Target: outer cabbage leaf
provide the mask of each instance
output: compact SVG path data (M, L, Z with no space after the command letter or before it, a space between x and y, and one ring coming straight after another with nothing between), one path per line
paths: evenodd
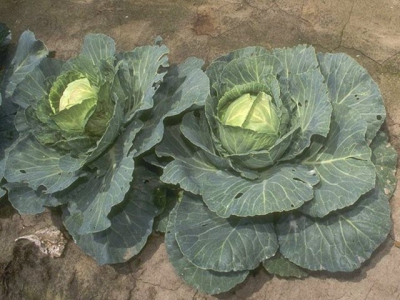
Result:
M164 167L164 171L161 180L166 183L173 184L180 184L181 188L194 194L198 194L201 193L201 183L204 177L208 174L217 171L215 167L201 151L196 151L189 146L187 147L184 139L180 136L181 134L178 126L171 126L166 128L163 141L155 147L157 156L172 156L175 160L169 163ZM196 170L200 170L197 173Z
M25 76L18 85L13 94L12 101L20 106L20 108L25 109L30 106L37 108L37 103L45 97L48 97L48 93L49 85L53 82L55 78L61 71L62 66L63 62L56 59L43 58L34 69L27 74Z
M312 46L302 45L298 45L298 46L291 48L273 49L272 54L282 63L282 68L280 74L285 80L289 80L289 74L299 74L304 73L310 70L318 68L318 61L316 60L315 51ZM288 90L284 90L284 92L288 92ZM286 84L290 84L287 81ZM286 87L289 88L289 86Z
M314 147L322 149L301 161L301 163L315 169L321 180L314 190L315 194L313 199L299 210L311 216L318 217L322 217L334 210L349 206L356 202L362 195L374 188L375 184L375 165L370 161L371 151L365 140L366 125L365 121L360 118L359 113L342 104L334 104L334 110L331 124L331 128L327 138L316 141Z
M269 54L263 54L263 55L247 57L239 57L229 62L223 69L221 74L219 74L219 86L216 87L219 95L223 95L226 92L239 85L254 83L267 83L269 77L278 73L281 68L280 62L273 56ZM211 82L212 86L215 82Z
M133 139L137 133L141 128L142 124L138 122L132 122L124 132L107 152L93 162L93 167L96 171L89 175L87 179L69 193L62 196L68 204L68 209L72 219L81 219L81 226L75 230L78 234L82 235L99 232L104 230L111 226L111 222L107 216L113 207L123 201L125 195L129 189L133 177L134 163L133 157L135 153L135 150L130 151ZM75 215L82 215L78 217Z
M25 77L28 74L35 69L42 59L48 55L48 51L45 45L40 41L36 40L34 34L29 31L25 31L21 36L19 40L19 45L17 49L14 57L11 63L10 69L7 73L12 74L7 79L5 93L5 98L11 97L16 87Z
M217 156L216 148L213 143L212 136L204 112L200 111L198 117L193 113L188 113L184 115L180 128L184 136L195 145L201 148L205 152L203 153L212 163L212 164L220 169L226 169L231 168L240 173L243 177L251 179L255 179L259 177L258 172L239 165L234 165L229 158Z
M271 274L272 274L284 277L290 277L303 278L308 276L308 274L302 269L287 259L283 257L279 254L277 254L277 255L271 258L264 261L263 260L263 265L266 270Z
M332 103L344 104L358 112L362 119L367 122L367 129L366 136L368 143L372 140L381 126L385 119L386 115L385 109L379 88L376 83L362 66L359 65L354 59L347 55L342 53L338 54L325 53L327 54L318 53L318 60L321 72L325 78L328 87L330 99Z
M1 154L0 169L0 178L3 178L5 170L6 158L5 149L12 145L18 136L18 133L13 125L17 107L11 100L11 96L14 92L17 85L23 80L25 76L29 76L32 71L43 59L48 54L46 47L39 41L37 41L32 33L28 31L23 34L20 39L22 46L18 48L11 63L8 57L2 57L0 69L5 68L5 70L0 70L0 86L1 90L0 97L1 102L0 115L1 120L0 125L0 134L2 143L0 149ZM2 26L2 40L0 44L1 50L6 55L8 54L6 48L11 38L10 32L8 28ZM0 196L4 195L4 190L0 189ZM33 85L31 88L33 93L35 88Z
M157 175L151 172L142 166L136 166L133 176L133 180L131 188L126 194L124 200L120 204L113 206L108 216L111 224L109 228L100 232L82 235L78 233L85 220L83 214L79 214L71 215L68 209L64 209L63 221L70 234L73 236L74 240L83 251L96 259L99 264L109 264L125 262L135 255L138 254L145 244L149 235L151 234L154 217L160 213L160 207L155 203L154 194L156 190L161 186Z
M80 162L72 159L70 156L63 155L51 148L47 148L41 144L30 134L29 134L18 139L7 154L5 177L8 182L23 182L28 184L32 189L36 190L40 187L44 187L47 194L58 192L70 186L80 176L77 172L80 166Z
M186 283L203 292L212 294L216 294L230 290L231 288L245 280L249 272L248 271L228 272L218 272L211 270L206 270L198 267L193 264L183 255L175 238L176 232L175 225L178 206L174 208L170 214L165 240L167 251L170 261L178 273Z
M233 60L239 58L246 58L263 55L268 53L264 48L260 47L246 47L248 48L239 49L232 52L224 56L222 56L214 60L207 68L206 73L210 80L212 84L213 88L211 91L212 96L215 96L219 98L223 96L222 92L220 90L219 86L221 85L220 78L222 72L226 65Z
M300 129L293 138L287 153L283 157L281 160L289 160L295 157L301 153L309 146L313 135L325 136L329 133L332 109L328 96L327 90L323 77L318 70L313 69L307 72L296 75L291 74L289 81L290 83L290 95L292 100L296 103Z
M194 150L186 145L177 128L171 128L166 130L164 141L155 148L158 156L171 156L175 159L165 167L161 180L166 183L175 184L179 183L182 188L195 194L201 194L208 207L222 217L227 217L231 215L246 216L262 215L278 211L288 211L300 206L313 198L313 185L317 184L319 179L312 170L300 165L280 165L264 173L262 178L255 181L246 179L228 170L221 170L200 150Z
M8 190L8 199L14 208L18 210L19 213L24 214L37 214L41 213L45 210L45 206L54 206L54 202L58 205L62 204L53 195L49 194L45 194L40 191L36 191L24 183L7 183L3 186Z
M162 80L166 73L164 72L158 73L160 67L168 68L168 62L167 55L169 51L167 47L163 45L161 46L149 46L139 47L129 52L120 53L118 56L120 60L119 76L121 83L121 87L124 91L127 98L127 102L125 118L125 123L134 117L133 116L141 111L154 107L154 102L153 97L157 89L158 85Z
M166 233L171 211L172 211L174 207L175 207L178 200L176 196L177 195L168 195L170 196L162 195L165 197L165 201L164 205L160 206L162 207L162 211L161 212L154 221L154 223L153 230L159 232Z
M274 49L273 53L279 60L282 65L279 80L283 103L289 108L295 106L297 112L293 112L289 115L293 123L294 115L297 115L300 127L293 139L288 151L282 159L289 160L295 157L302 152L305 148L309 146L311 137L316 134L326 136L329 130L330 117L332 109L330 104L324 79L318 68L318 63L314 48L309 46L301 45L293 48Z
M146 120L144 128L138 135L134 142L134 146L137 151L137 156L148 150L161 141L163 135L164 127L163 122L165 118L179 114L192 107L195 108L204 105L205 100L208 95L207 89L208 85L208 81L207 77L200 69L204 61L194 58L188 58L185 62L173 69L169 72L155 97L155 104L150 117Z
M194 112L189 112L184 115L182 121L180 128L184 136L191 142L195 145L200 148L204 151L214 156L216 156L217 153L215 148L213 142L210 129L207 122L204 112L199 112L197 117ZM225 161L222 158L221 161Z
M368 259L372 253L386 238L391 228L390 207L388 201L388 195L394 190L396 183L394 176L396 168L396 155L392 147L387 147L385 135L380 134L376 139L372 148L373 152L373 163L377 165L376 172L377 178L375 188L363 196L353 205L348 208L334 212L321 219L294 214L281 218L276 228L278 236L282 255L301 267L313 270L344 271L349 272L360 267L361 263Z
M109 146L109 145L113 143L121 130L122 122L124 114L124 101L118 98L119 99L115 99L115 103L113 113L111 118L105 131L103 135L97 142L95 146L94 146L85 153L81 154L82 157L85 157L84 163L90 162L94 160L102 154Z
M233 217L226 219L220 217L208 209L201 200L199 196L184 194L183 198L177 208L177 217L175 221L176 240L183 255L192 263L200 268L223 272L237 271L253 269L258 266L260 262L274 255L278 248L276 237L273 226L272 219L268 217L252 218L243 218Z
M92 61L92 63L98 67L100 67L103 61L112 59L113 61L116 49L115 48L115 44L114 40L107 36L102 34L90 34L85 36L83 45L80 54L87 57Z
M318 176L311 170L302 166L290 164L281 164L266 171L260 175L260 179L250 180L219 170L208 175L202 183L202 191L203 199L210 209L214 211L221 217L226 217L233 215L244 217L249 216L264 215L275 212L289 211L299 207L313 198L313 186L317 184L319 180Z
M331 272L344 271L349 272L359 268L364 261L370 257L372 253L385 239L391 228L390 208L386 197L381 190L377 188L365 195L350 209L331 214L322 219L316 219L302 215L292 215L282 218L277 226L281 254L297 265L310 270L326 270Z

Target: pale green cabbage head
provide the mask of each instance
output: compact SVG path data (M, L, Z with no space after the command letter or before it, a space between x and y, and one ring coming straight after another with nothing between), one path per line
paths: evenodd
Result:
M264 92L260 92L257 96L248 93L243 95L232 102L228 107L222 118L222 122L224 125L228 125L240 127L252 130L259 133L266 133L278 136L279 128L279 119L276 107L272 102L272 97Z
M69 83L67 87L64 91L60 99L59 104L59 111L70 108L74 106L82 103L87 101L96 103L97 99L97 95L98 89L92 86L87 78L82 78Z

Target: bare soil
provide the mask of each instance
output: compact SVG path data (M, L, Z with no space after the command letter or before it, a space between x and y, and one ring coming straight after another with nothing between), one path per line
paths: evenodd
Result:
M115 38L119 50L128 50L138 46L152 43L159 34L171 51L170 60L176 64L191 56L197 56L208 62L218 56L237 48L253 45L259 45L268 48L291 46L301 43L312 44L320 51L345 52L354 58L367 69L380 86L388 112L387 127L393 144L400 154L400 0L394 0L222 0L218 1L172 0L154 1L134 0L0 0L0 21L6 23L11 28L15 41L24 30L29 29L61 58L68 58L78 53L84 36L91 32L100 32ZM247 280L230 292L215 296L204 295L184 284L168 261L162 235L153 234L141 254L124 264L109 266L99 266L76 246L63 228L59 211L49 211L37 216L19 216L9 204L2 200L0 211L0 299L128 299L132 300L155 299L270 299L326 299L374 299L387 300L400 299L400 249L396 239L400 242L400 187L391 200L394 228L386 241L373 255L372 259L356 272L335 274L317 273L303 280L285 279L271 276L261 269L254 271ZM25 240L14 242L15 238L54 225L63 231L69 240L62 258L51 258L40 253L37 247Z

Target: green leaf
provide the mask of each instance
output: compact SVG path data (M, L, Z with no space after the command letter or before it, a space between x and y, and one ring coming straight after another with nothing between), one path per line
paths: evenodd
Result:
M329 97L332 103L344 104L358 112L359 116L367 122L367 128L366 137L368 141L372 141L385 119L386 115L385 109L380 91L376 83L362 66L349 56L343 53L335 54L326 53L326 54L318 53L318 59L321 71L326 80L329 92Z
M60 129L69 133L78 133L83 134L85 130L85 127L90 117L93 113L96 107L97 97L93 97L84 100L84 101L69 108L63 110L52 116L51 117L54 121L60 128Z
M65 74L79 74L83 78L87 78L90 82L92 84L99 86L105 81L109 76L114 75L113 72L114 71L112 65L108 62L103 61L97 65L89 58L83 55L79 55L70 59L63 64L62 71L62 75L60 76L65 76Z
M395 175L396 175L396 171L397 161L398 156L397 152L388 142L388 137L384 132L380 131L374 139L370 145L372 152L372 156L371 161L375 164L376 172L376 184L386 196L388 200L391 198L396 188L397 179Z
M102 61L114 60L115 51L116 51L115 47L115 43L113 39L105 35L101 34L89 34L85 36L83 45L80 54L87 57L91 60L92 64L100 68Z
M264 261L263 260L263 265L266 270L271 274L277 275L283 277L290 277L303 278L308 276L308 274L296 265L285 258L278 254L278 255L275 256Z
M157 156L173 156L175 159L164 167L164 171L161 180L166 183L171 184L179 184L184 190L189 191L195 194L199 194L201 190L201 183L204 177L208 174L217 171L217 169L207 158L202 151L195 151L186 145L185 141L180 134L179 127L177 126L166 127L163 142L156 146L156 152Z
M107 82L101 86L98 92L97 96L98 98L95 110L89 119L86 125L85 130L86 135L94 138L102 136L106 130L113 115L115 102L114 102L110 92L111 86L111 82Z
M207 120L203 111L199 111L199 118L192 112L187 113L183 118L180 128L184 136L194 144L204 150L203 154L209 159L216 168L223 169L232 168L242 176L251 179L255 179L259 177L259 173L257 171L251 170L244 166L237 164L233 164L229 159L233 157L221 157L217 155L217 151L214 146L212 138L212 134L208 125Z
M78 214L71 216L68 210L64 210L63 221L69 232L73 237L78 246L86 253L95 258L99 264L111 264L124 262L128 261L131 257L139 253L144 246L150 233L151 235L154 217L159 214L160 209L154 202L154 189L160 185L157 175L149 171L143 167L140 166L135 168L133 181L131 189L127 193L123 202L113 207L108 217L110 221L110 227L103 231L95 233L80 235L78 232L83 223L82 214Z
M291 98L296 104L300 129L293 138L291 144L282 160L288 160L292 159L304 151L305 148L309 146L313 135L317 135L326 137L329 131L332 111L332 107L328 97L328 91L323 77L318 70L313 69L306 72L289 76Z
M199 268L193 264L183 255L175 238L175 223L177 212L177 207L171 213L165 237L165 241L168 255L171 263L177 272L185 282L202 292L212 294L216 294L228 291L236 285L244 281L250 271L226 272L218 272L211 270L207 270Z
M10 74L12 74L8 79L7 85L5 91L5 98L11 97L14 92L16 87L26 76L29 73L36 68L43 58L47 57L48 51L45 45L40 41L35 38L34 34L30 31L26 31L21 34L19 41L17 49L14 57L11 63L11 67Z
M286 108L291 111L296 108L294 103L291 98L291 78L308 71L313 70L318 68L318 63L315 52L314 48L312 46L302 45L298 45L298 46L291 48L274 49L273 54L281 63L282 67L279 73L279 78L282 101ZM293 114L291 114L291 120L293 124Z
M318 176L307 168L300 165L281 164L264 173L262 179L254 181L243 178L227 170L220 170L202 150L195 151L187 146L185 142L175 128L166 130L163 142L155 148L158 156L171 156L176 158L165 167L161 180L166 183L173 184L179 184L185 190L193 193L202 195L204 201L210 209L225 218L231 215L244 216L264 215L270 213L280 211L288 211L299 207L313 198L313 185L318 183Z
M213 165L220 169L232 168L243 176L247 178L254 179L258 178L258 172L251 170L237 164L232 164L228 158L219 157L213 143L212 136L207 120L203 111L200 111L198 117L195 116L194 112L190 112L185 114L182 120L180 128L181 131L184 136L195 145L201 148L204 152L203 154L211 161Z
M180 129L183 135L192 143L203 150L211 154L215 155L216 151L213 142L212 137L209 126L207 120L203 111L200 111L198 117L196 117L194 112L188 112L183 116L181 124Z
M36 190L41 186L46 189L45 193L50 194L64 189L71 185L80 176L77 172L80 167L80 161L72 158L68 156L64 156L52 149L41 145L30 133L16 141L10 150L6 164L5 178L10 182L24 182L28 184L31 189Z
M314 48L311 46L303 45L299 45L292 48L288 48L274 49L272 53L282 64L282 68L280 74L285 80L289 80L290 75L300 74L318 68L318 63Z
M8 199L14 208L21 214L37 214L41 213L45 210L45 206L49 201L52 195L45 194L40 191L36 191L30 188L27 184L23 183L7 183L3 186L8 190Z
M176 205L178 199L177 195L172 195L174 196L167 196L166 201L165 206L164 206L160 215L158 215L154 222L153 230L164 233L166 233L169 220L170 214L172 210Z
M134 147L137 151L137 156L148 150L161 141L163 136L164 128L163 122L165 118L177 115L192 107L194 108L204 106L204 102L208 95L209 85L208 78L200 68L204 62L195 58L188 58L185 62L169 72L169 76L165 78L163 83L155 95L155 104L149 119L145 120L145 126L134 141Z
M133 176L134 164L133 158L135 151L130 151L132 142L137 132L141 129L140 124L133 122L116 141L109 150L96 160L93 165L96 169L86 180L78 185L69 193L63 196L68 204L68 208L71 218L76 219L82 219L81 226L75 231L81 235L99 232L105 230L111 226L111 222L106 216L111 212L112 207L122 202L129 189Z
M169 51L167 47L163 45L161 46L146 46L137 48L130 52L125 52L119 55L119 61L120 65L118 73L122 86L128 99L126 103L126 110L125 122L131 120L133 116L142 110L146 110L152 108L154 104L153 97L166 72L159 73L161 67L168 67L168 60L167 55Z
M54 59L44 58L37 67L27 74L25 76L15 89L12 99L13 102L17 104L23 108L27 108L29 106L36 107L39 101L40 101L48 96L49 84L52 81L53 77L57 76L61 69L62 62Z
M260 175L260 179L252 181L222 170L211 172L202 180L201 187L204 201L211 210L216 212L220 217L226 217L233 215L245 217L246 216L264 215L275 212L289 211L297 208L313 198L313 185L317 184L319 180L318 176L307 168L299 165L285 164L280 164Z
M39 104L40 109L36 110L31 106L29 106L24 110L20 108L15 118L16 128L20 133L24 133L29 132L33 135L40 144L45 145L50 145L56 143L61 143L65 141L61 136L58 127L54 124L48 118L50 114L45 117L49 123L43 123L41 119L42 115L42 108L46 111L47 107L41 107L41 102ZM50 122L53 126L47 126Z
M18 133L14 125L14 120L15 118L14 111L8 111L8 109L1 106L0 109L0 167L0 182L3 177L5 171L6 155L5 150L13 144L14 140L18 137ZM0 198L5 193L0 189Z
M254 56L258 56L268 54L268 53L264 48L260 47L248 47L233 51L226 55L219 57L212 62L207 68L206 73L210 80L211 84L213 88L211 92L212 96L219 98L223 97L223 92L221 88L221 82L220 77L225 66L230 62L235 59L240 58L249 58Z
M219 122L217 122L218 125L219 139L222 145L227 152L234 155L240 155L247 154L252 151L267 150L274 145L274 144L277 139L277 135L273 134L258 133L249 129L226 125L224 125Z
M208 209L201 200L201 196L194 196L185 192L182 199L177 209L177 215L175 223L176 239L183 255L192 263L202 269L210 269L215 271L224 272L247 270L256 268L262 260L266 259L274 255L278 248L272 221L269 217L251 218L243 218L233 217L226 219L220 217Z
M375 167L370 159L371 155L371 151L365 140L366 124L360 117L358 112L342 104L334 104L334 109L331 124L331 128L327 138L315 142L318 147L322 147L320 151L304 159L301 164L314 168L321 180L319 185L315 186L315 198L300 209L303 212L311 216L318 217L322 217L335 210L352 205L364 194L374 188L375 184Z
M302 215L291 214L280 219L276 227L279 240L281 254L300 267L312 270L326 270L332 272L344 271L350 272L360 267L362 263L370 257L372 253L386 238L391 228L390 206L384 193L377 188L362 197L356 204L349 209L331 214L322 219L313 218Z
M229 62L224 68L219 77L220 85L218 88L218 95L223 95L224 93L238 85L241 85L249 83L262 83L269 82L268 78L272 75L276 76L279 72L281 68L280 62L273 56L269 54L264 54L259 56L245 57L240 57ZM211 82L212 86L215 82Z
M185 114L180 125L180 129L183 135L191 142L195 145L205 151L200 155L204 155L207 159L211 161L214 166L223 169L230 168L231 166L229 160L223 157L219 157L215 148L212 140L212 136L210 130L207 120L203 111L199 111L199 115L200 116L196 117L194 112L189 112ZM174 134L180 135L180 134L177 128Z
M290 146L294 136L298 130L300 126L294 126L290 131L276 141L274 145L268 150L256 151L252 151L248 153L240 155L229 155L228 157L230 158L234 165L236 164L244 166L251 169L260 169L268 167L273 165L283 154L288 148Z
M97 142L97 144L88 151L88 155L84 163L90 162L101 156L106 149L115 141L120 132L124 116L124 104L123 100L116 99L114 107L112 116L108 123L107 127L104 133L101 138ZM139 127L143 126L139 121L134 123Z
M192 112L187 113L183 116L182 121L180 128L184 136L195 145L203 150L204 150L204 155L207 159L211 161L213 165L220 169L232 168L243 176L249 178L253 179L258 178L258 173L241 166L232 164L229 159L218 156L216 148L213 143L213 137L205 115L203 111L198 111L199 115L197 116ZM177 134L179 135L179 131Z

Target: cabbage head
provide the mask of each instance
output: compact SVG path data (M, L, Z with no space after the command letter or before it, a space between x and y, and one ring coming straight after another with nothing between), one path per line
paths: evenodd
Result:
M391 228L389 200L396 185L395 174L397 155L381 128L386 114L381 94L377 85L364 69L348 55L315 53L314 47L302 46L268 51L260 47L250 47L232 52L213 61L206 70L210 83L210 93L202 110L187 113L180 125L169 127L161 144L156 146L157 156L169 158L163 165L162 182L180 185L184 192L170 214L166 236L168 254L179 275L188 283L201 291L213 294L226 291L244 280L249 272L262 264L268 272L282 276L304 277L308 271L350 272L358 268L386 238Z
M142 162L142 156L160 142L164 131L163 121L167 117L175 116L192 107L204 105L205 96L196 87L209 81L201 69L202 61L192 58L177 67L169 67L166 46L160 44L141 47L125 52L116 52L115 42L103 34L90 34L85 37L81 51L78 55L66 61L48 57L49 50L28 31L21 35L16 54L11 64L12 78L6 88L6 93L18 107L14 123L20 136L6 151L5 175L9 201L21 213L38 214L48 207L63 206L63 223L78 245L101 264L126 261L141 250L152 230L153 220L163 209L163 193L157 175Z

